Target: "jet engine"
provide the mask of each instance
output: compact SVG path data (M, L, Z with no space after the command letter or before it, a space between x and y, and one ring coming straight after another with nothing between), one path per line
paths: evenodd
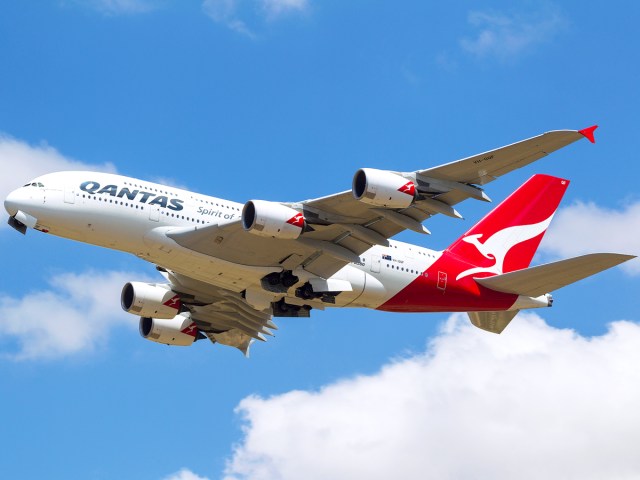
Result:
M244 229L253 234L264 237L269 237L281 239L297 239L305 228L305 220L303 214L294 209L278 203L259 200L251 200L246 203L242 212L242 224Z
M407 208L415 201L416 189L414 182L407 179L393 172L367 168L362 168L356 172L353 178L352 187L352 191L354 198L365 203L379 207L392 208Z
M139 282L128 282L123 288L121 295L121 306L126 312L145 317L152 317L160 319L173 319L179 311L181 304L178 295L165 285L154 284L150 284Z
M141 318L139 324L139 330L142 337L148 340L164 344L178 346L191 346L198 338L202 336L188 314L180 314L171 319L161 319L146 317Z

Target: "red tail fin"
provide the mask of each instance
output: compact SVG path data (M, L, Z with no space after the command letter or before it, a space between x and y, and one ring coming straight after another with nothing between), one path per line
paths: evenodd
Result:
M500 274L528 267L539 244L569 184L568 180L545 175L534 175L519 188L448 248L446 252L453 254L476 266L459 274L458 279L481 273Z

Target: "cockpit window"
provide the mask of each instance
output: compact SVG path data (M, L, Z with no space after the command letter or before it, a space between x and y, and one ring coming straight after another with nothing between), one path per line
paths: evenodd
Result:
M41 182L37 182L37 186L43 188L44 188L44 186Z
M28 187L30 186L44 188L44 187L43 183L39 182L31 182L33 183L28 183L23 186L24 187Z

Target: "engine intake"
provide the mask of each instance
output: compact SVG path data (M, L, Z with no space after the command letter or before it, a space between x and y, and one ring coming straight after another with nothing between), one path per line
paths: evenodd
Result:
M141 282L130 282L124 285L121 295L121 306L126 312L145 317L152 317L162 319L171 319L175 317L181 306L181 302L178 295L167 286L155 284L149 284Z
M249 232L258 236L282 239L297 239L301 234L305 227L305 220L303 214L294 209L278 203L259 200L251 200L246 203L242 212L242 224L244 229Z
M139 330L142 337L151 341L163 344L178 346L191 346L198 338L201 335L195 324L188 315L180 314L171 319L161 319L146 317L141 318L139 324Z
M355 199L374 206L389 208L407 208L415 201L416 193L415 183L393 172L367 168L362 168L356 172L353 179L352 186L352 192Z

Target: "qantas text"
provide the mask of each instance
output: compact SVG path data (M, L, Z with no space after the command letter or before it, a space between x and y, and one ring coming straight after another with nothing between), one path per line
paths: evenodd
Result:
M126 197L129 201L137 200L138 202L178 211L182 210L184 201L176 198L171 198L153 193L136 189L131 190L125 187L121 188L116 185L105 185L103 188L97 181L87 181L80 184L80 189L90 194L108 194L114 197L122 198Z

